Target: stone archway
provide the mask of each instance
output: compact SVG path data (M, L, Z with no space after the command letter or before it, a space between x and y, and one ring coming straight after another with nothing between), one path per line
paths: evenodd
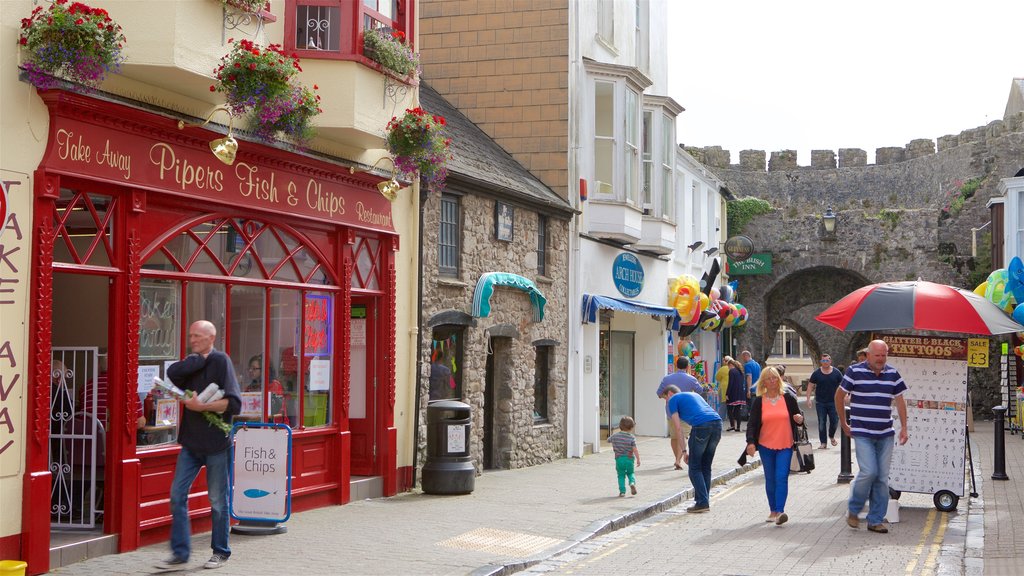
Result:
M770 351L776 332L781 324L785 324L798 333L810 347L812 357L826 351L836 358L837 363L846 364L867 339L865 335L841 332L814 320L815 316L839 299L862 286L881 281L851 267L848 259L829 255L819 255L797 258L778 266L771 276L755 277L759 280L747 280L741 284L742 300L748 304L749 320L739 340L743 349L749 349L756 360L763 361Z

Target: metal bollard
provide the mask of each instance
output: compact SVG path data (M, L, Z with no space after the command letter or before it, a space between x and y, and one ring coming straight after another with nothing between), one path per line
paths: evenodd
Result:
M992 480L1009 480L1008 476L1005 472L1005 455L1004 432L1004 422L1005 414L1007 410L1007 406L996 406L991 409L995 416L994 435L994 471L992 475Z
M837 482L842 484L849 483L853 480L854 476L851 471L852 470L851 439L840 428L841 468L840 472L837 478ZM850 407L844 407L843 417L848 424L850 420Z

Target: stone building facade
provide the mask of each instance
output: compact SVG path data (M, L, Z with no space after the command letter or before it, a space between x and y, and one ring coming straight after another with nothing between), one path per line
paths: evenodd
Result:
M739 165L729 164L729 154L716 147L695 150L696 156L711 166L737 197L758 197L771 203L771 212L755 217L740 230L729 230L730 235L741 233L753 239L756 252L771 252L773 268L770 275L739 277L739 293L750 314L747 326L738 332L739 346L750 349L756 358L765 358L780 323L796 330L810 346L812 353L830 352L839 364L847 363L869 335L839 332L814 320L815 316L841 297L863 285L880 282L922 279L974 289L972 274L981 264L972 251L972 240L984 237L987 224L995 218L989 201L999 201L999 180L1013 176L1024 164L1024 112L989 124L936 140L915 140L902 148L884 148L876 151L876 164L866 165L862 149L840 149L838 167L831 151L812 151L812 167L795 166L795 154L773 152L766 168L764 151L742 151ZM997 367L978 373L975 408L998 404L1000 376ZM820 216L831 206L837 215L835 234L825 234ZM966 198L960 192L963 182L980 181L978 189ZM998 358L998 337L992 339L992 358ZM978 252L990 250L984 241L978 241ZM991 268L1005 267L1005 262L992 261Z
M453 148L445 191L428 193L423 201L420 395L419 444L422 464L426 445L426 412L429 399L456 399L471 405L470 454L477 470L519 468L565 458L567 369L568 231L572 209L431 88L421 87L423 108L446 117ZM474 294L490 272L511 274L530 282L546 299L542 319L536 320L536 305L528 292L516 287L494 285L487 314L474 304ZM441 266L442 218L452 219L451 208L456 209L458 259L456 271ZM498 239L498 219L502 214L511 214L511 239Z

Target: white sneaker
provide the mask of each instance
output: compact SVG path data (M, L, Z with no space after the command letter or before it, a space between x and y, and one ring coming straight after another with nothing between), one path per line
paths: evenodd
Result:
M227 561L229 557L214 553L211 557L204 565L204 569L216 569L222 567Z

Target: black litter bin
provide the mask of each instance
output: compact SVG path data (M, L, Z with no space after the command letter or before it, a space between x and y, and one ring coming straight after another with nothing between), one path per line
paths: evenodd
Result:
M469 455L471 424L471 407L463 402L448 400L431 401L427 407L427 454L422 473L422 489L425 494L467 494L473 492L476 471Z

